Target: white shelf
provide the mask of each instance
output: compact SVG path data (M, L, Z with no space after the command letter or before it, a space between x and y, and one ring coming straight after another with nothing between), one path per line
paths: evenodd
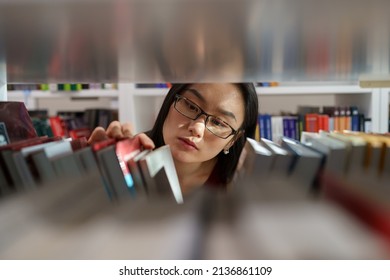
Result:
M137 96L144 97L152 97L157 96L157 97L161 96L165 96L169 90L169 88L135 88L134 93L133 95L139 97Z
M256 92L260 95L264 94L281 95L286 95L317 94L370 94L372 91L372 89L366 88L361 88L356 85L320 85L290 85L286 86L264 87L256 87ZM167 88L134 88L134 96L163 96L170 90Z
M264 87L257 87L256 90L259 95L271 95L269 94L276 95L302 95L306 94L310 95L317 94L371 94L372 90L373 89L361 88L359 86L351 85L323 85L325 86L317 85L315 86L312 85L308 86L286 86Z

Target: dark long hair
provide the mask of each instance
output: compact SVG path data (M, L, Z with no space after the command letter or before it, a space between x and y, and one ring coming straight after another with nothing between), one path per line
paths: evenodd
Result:
M258 100L256 91L254 85L251 83L236 83L235 85L239 88L243 96L245 109L244 116L244 120L240 130L244 132L235 142L233 146L229 150L228 155L221 152L217 155L217 162L206 184L213 186L224 186L231 181L238 163L241 152L245 144L247 137L254 138L255 134L258 114ZM184 90L192 84L174 84L169 91L165 99L164 100L156 121L152 130L147 133L148 135L154 142L157 148L158 147L165 145L163 137L163 126L171 106L175 99L176 94L180 94Z

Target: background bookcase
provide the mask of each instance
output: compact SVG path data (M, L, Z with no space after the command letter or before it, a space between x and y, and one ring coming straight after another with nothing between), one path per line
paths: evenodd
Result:
M57 111L71 111L84 110L90 108L102 108L119 109L119 121L133 123L136 132L142 132L151 128L157 115L165 96L169 88L137 88L136 83L119 83L117 89L93 89L74 92L52 92L35 90L29 91L8 91L8 100L25 102L29 109L48 109L49 115L55 115ZM296 113L299 105L318 106L346 106L355 105L367 117L371 118L373 132L387 132L389 121L389 109L390 89L384 88L380 89L362 88L355 84L347 83L312 83L308 84L298 83L289 83L274 87L256 87L258 95L261 113L278 114L282 111Z
M389 111L388 107L389 101L389 89L384 95L385 89L364 89L352 84L317 84L303 85L298 83L272 87L256 87L260 105L260 112L265 113L277 114L281 111L285 111L296 112L299 105L332 106L336 106L356 105L368 117L372 118L372 130L376 132L384 132L388 131L388 127ZM119 116L122 121L128 121L133 123L137 132L144 131L150 129L161 105L164 97L169 89L154 89L136 88L134 84L119 84Z

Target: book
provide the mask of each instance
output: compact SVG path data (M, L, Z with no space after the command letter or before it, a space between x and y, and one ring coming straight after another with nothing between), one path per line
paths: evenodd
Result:
M301 142L326 155L324 166L324 171L330 174L341 176L345 175L347 166L348 152L348 146L343 141L329 137L323 134L315 133L310 133L306 132L302 133L302 137Z
M258 141L247 137L245 147L247 153L246 156L243 167L244 169L245 175L251 176L251 179L255 180L259 180L267 178L272 168L273 162L275 158L274 155L264 143L265 142Z
M69 177L77 178L82 176L85 175L81 161L74 153L70 153L68 154L64 154L56 157L51 160L51 164L57 176L57 178L61 179Z
M49 116L49 121L52 132L54 136L64 137L68 137L69 135L68 129L63 119L59 116L51 116L50 118Z
M31 138L35 138L38 136L32 122L32 120L24 103L23 102L9 101L0 101L0 119L3 124L4 122L3 128L6 129L9 139L10 143Z
M272 116L271 119L271 132L272 130L271 137L272 141L273 141L278 143L280 140L284 135L283 117L281 116Z
M357 106L350 106L351 116L351 130L354 131L360 131L360 123L359 111Z
M60 177L60 174L56 172L54 167L52 164L52 160L62 156L72 154L73 152L71 142L65 140L63 141L57 141L50 145L47 145L37 151L31 153L28 157L31 161L31 165L37 175L38 179L40 183L52 182Z
M6 126L4 122L0 122L0 146L2 146L6 145L10 143L10 141L7 130Z
M33 175L31 171L27 162L26 157L29 151L37 149L36 146L40 147L41 146L48 145L59 139L56 138L38 137L36 138L26 139L26 140L14 142L8 145L1 147L0 152L0 161L7 180L12 187L16 191L21 191L27 189L34 188L35 186Z
M322 134L332 138L337 139L344 142L347 146L348 152L346 172L346 175L352 177L358 174L362 174L364 171L364 164L366 149L366 142L361 138L356 136L348 135L343 134L337 131L328 133L322 132Z
M290 167L290 172L289 177L292 181L297 183L304 188L311 189L316 181L321 167L324 161L324 155L318 151L314 150L298 141L284 136L281 140L281 146L293 153L294 157L293 163Z
M260 132L260 138L265 138L271 140L272 140L272 127L271 120L272 118L270 114L259 114L258 119L259 126Z
M172 195L177 203L183 203L183 199L180 184L177 175L169 145L164 145L148 153L143 157L139 161L143 176L145 180L148 194L149 196L166 195L164 194Z
M139 153L132 158L128 161L128 166L132 175L134 183L134 186L138 195L142 194L146 194L147 189L145 180L143 176L139 162L139 160L145 156L146 154L150 152L150 150L143 150L143 151Z
M375 179L383 174L390 174L390 137L385 137L382 135L368 134L360 132L345 131L344 134L349 135L355 135L360 137L364 139L367 143L366 157L364 162L367 173L369 173Z
M129 196L130 190L121 169L119 161L117 155L115 151L115 144L113 144L98 150L95 153L99 167L99 169L104 179L103 179L108 192L111 199L117 201Z
M128 162L135 156L139 153L140 153L143 148L139 138L134 138L130 139L126 139L118 141L115 146L116 154L118 158L120 166L128 188L133 189L131 190L135 191L134 186L134 181L128 165Z
M310 132L318 132L319 130L319 114L311 113L305 115L305 131Z
M118 200L128 196L129 194L136 195L136 191L133 178L128 165L128 162L142 150L142 145L139 138L127 139L128 138L120 140L113 140L111 139L100 142L94 144L93 147L103 179L106 183L106 185L111 197Z
M288 175L289 171L291 165L293 160L293 154L278 144L274 142L264 138L260 139L264 144L274 155L274 159L271 171L273 176L279 176L284 177Z

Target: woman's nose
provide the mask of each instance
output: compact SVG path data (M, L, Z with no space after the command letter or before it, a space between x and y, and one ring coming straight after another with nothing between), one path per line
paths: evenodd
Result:
M202 115L195 120L191 120L188 128L191 132L193 136L201 138L204 134L204 132L206 128L205 124L206 120L206 116Z

